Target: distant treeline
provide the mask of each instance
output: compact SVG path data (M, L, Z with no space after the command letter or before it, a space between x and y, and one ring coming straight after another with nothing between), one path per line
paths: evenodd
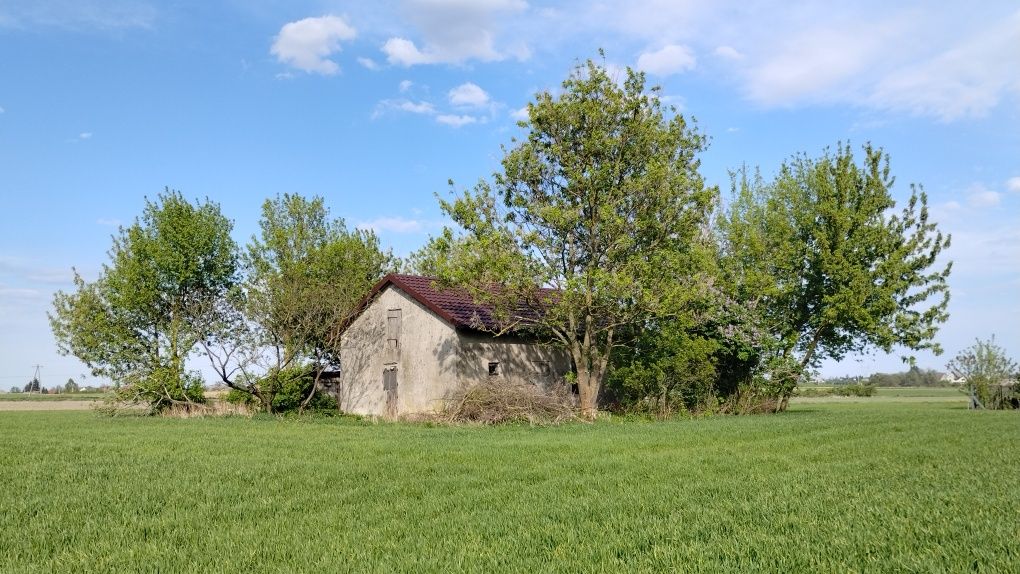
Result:
M943 373L932 369L920 369L913 366L910 370L896 373L874 373L867 377L852 377L848 376L826 379L825 384L836 386L843 385L855 385L863 382L878 387L926 387L947 386L951 383L943 379Z

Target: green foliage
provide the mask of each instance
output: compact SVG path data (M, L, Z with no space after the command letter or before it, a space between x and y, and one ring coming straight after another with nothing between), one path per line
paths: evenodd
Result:
M893 184L887 154L866 144L863 162L858 165L849 145L838 145L835 154L827 152L817 159L798 155L785 164L771 183L745 169L733 175L733 200L716 223L722 250L721 264L727 290L746 307L756 309L760 326L776 340L776 352L785 357L797 356L801 369L812 367L825 358L840 359L848 353L874 348L890 353L895 347L942 352L934 338L939 325L947 319L949 262L943 266L935 262L950 242L929 219L926 194L916 185L905 207L897 214L890 190Z
M178 402L201 401L201 384L183 368L199 342L221 321L215 307L236 282L237 247L229 235L233 224L220 213L219 205L208 201L192 205L178 193L168 190L153 201L147 200L141 217L114 237L109 259L96 280L88 283L75 271L75 292L57 292L50 320L60 353L76 356L91 368L93 375L111 378L120 386L118 397L145 402L157 409Z
M607 402L617 411L646 413L665 418L678 414L703 411L715 406L717 391L715 384L717 378L716 365L719 343L707 338L695 336L674 322L667 322L644 329L635 346L621 351L615 359L617 365L607 377L606 388Z
M281 417L178 419L131 417L104 419L87 412L4 412L0 418L0 482L13 486L0 492L0 534L5 572L261 571L528 572L1020 572L1014 529L1020 510L1015 481L1020 472L1020 427L1014 412L968 412L957 402L814 403L775 417L716 417L676 422L600 422L549 427L437 427Z
M291 410L294 397L282 398L279 393L298 391L284 384L296 370L318 372L339 365L340 330L361 300L381 277L399 264L390 251L383 251L375 234L366 230L347 230L343 219L331 219L322 198L307 199L299 195L286 194L263 203L260 236L252 238L244 258L245 280L235 294L221 306L222 327L203 342L205 351L222 382L238 392L250 395L257 406L266 411ZM328 400L313 393L314 385L305 385L306 394L298 404L299 409L311 408Z
M705 186L697 159L708 143L676 110L663 108L656 89L646 90L644 74L629 69L622 86L601 66L589 60L566 80L560 93L540 92L528 107L529 119L519 124L528 130L526 137L505 150L500 173L441 206L461 231L447 230L411 260L417 268L438 274L443 281L470 290L473 296L495 308L506 329L527 327L569 350L574 362L583 414L593 416L612 350L624 342L622 338L664 310L677 311L701 282L696 279L707 255L702 233L716 190ZM557 296L543 295L536 286L557 288ZM542 313L521 313L521 308L542 308Z
M833 387L832 394L838 396L845 396L868 397L873 396L876 391L876 386L872 384L852 384Z
M42 391L42 387L38 378L33 378L28 382L22 390L26 393L37 393Z
M307 367L291 367L277 372L269 373L254 382L261 396L268 397L271 402L271 409L263 409L271 412L281 414L306 410L314 412L325 412L334 413L338 412L338 404L333 396L320 392L311 393L315 383L315 370ZM226 396L226 401L238 404L244 404L255 407L261 407L259 396L240 389L231 389ZM302 408L303 401L311 395L312 399Z
M921 369L913 365L909 370L899 373L876 373L869 376L868 379L869 384L879 387L922 387L945 386L947 383L943 381L942 374L937 371L930 369Z
M80 389L78 384L70 377L65 384L63 390L67 393L77 393Z
M1014 360L1010 359L1006 351L996 343L994 337L988 340L977 339L974 345L962 350L946 367L957 376L965 379L964 388L970 397L970 408L1005 409L1020 408L1020 367Z

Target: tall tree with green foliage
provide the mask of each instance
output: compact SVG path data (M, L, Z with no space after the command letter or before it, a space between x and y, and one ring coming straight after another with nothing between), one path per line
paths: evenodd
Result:
M794 377L826 358L839 359L850 353L876 349L891 353L896 348L942 352L934 338L940 325L948 319L950 262L939 262L950 241L929 218L926 193L914 184L905 206L898 211L891 192L894 183L888 157L882 150L865 144L863 161L858 164L849 145L839 145L816 159L801 154L784 163L774 181L766 182L760 175L743 170L733 175L733 201L718 220L722 267L731 295L746 308L754 309L761 327L774 337L773 357L791 362Z
M629 69L621 86L603 67L590 60L571 74L558 95L543 91L528 105L529 119L520 123L528 135L505 151L500 172L473 190L440 205L461 230L445 230L416 260L418 266L436 272L443 282L459 286L495 309L504 329L529 328L565 348L573 359L583 416L593 417L612 352L629 341L624 337L653 315L676 310L699 266L707 214L716 191L704 185L697 155L707 147L706 139L673 109L664 109L654 88L648 92L643 74ZM539 286L555 288L555 293L539 290Z
M222 215L218 204L212 202L190 203L180 193L168 189L153 201L147 199L142 215L132 225L120 229L109 252L110 263L104 265L96 281L86 281L75 271L75 291L56 293L50 321L61 354L76 356L91 368L93 375L107 377L116 382L118 399L148 403L155 411L174 404L202 402L202 379L186 370L185 363L200 342L221 320L215 310L218 303L236 283L238 248L230 236L232 222Z
M222 330L204 341L206 352L222 382L239 392L250 396L265 410L272 412L280 403L279 394L298 385L303 387L302 408L313 401L319 376L326 369L339 366L339 329L374 284L397 264L391 253L382 249L376 235L368 230L348 230L342 219L331 219L323 199L285 194L263 203L260 236L252 237L244 257L245 279L240 290L226 302L221 315L227 319Z

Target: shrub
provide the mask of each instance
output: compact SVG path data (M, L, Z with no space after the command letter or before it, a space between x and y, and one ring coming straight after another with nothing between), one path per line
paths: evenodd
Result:
M867 384L853 384L834 387L832 394L839 396L869 397L874 395L877 387L874 385L869 383Z
M302 402L307 398L314 385L314 374L308 367L293 367L271 373L257 380L256 386L263 395L263 399L268 401L269 405L262 405L259 397L244 391L232 389L225 396L226 401L234 404L245 405L252 408L260 408L276 413L296 412L300 410ZM338 404L333 396L317 390L304 410L324 413L338 411Z

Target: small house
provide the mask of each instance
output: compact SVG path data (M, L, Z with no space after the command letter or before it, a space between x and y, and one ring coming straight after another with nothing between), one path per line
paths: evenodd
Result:
M493 336L497 326L490 308L476 302L464 290L439 288L431 277L391 273L378 282L343 329L341 337L341 370L334 388L342 411L393 418L403 415L439 411L453 392L461 388L487 380L497 380L509 385L536 385L547 387L561 383L571 368L570 356L562 349L545 344L522 332L514 332Z

